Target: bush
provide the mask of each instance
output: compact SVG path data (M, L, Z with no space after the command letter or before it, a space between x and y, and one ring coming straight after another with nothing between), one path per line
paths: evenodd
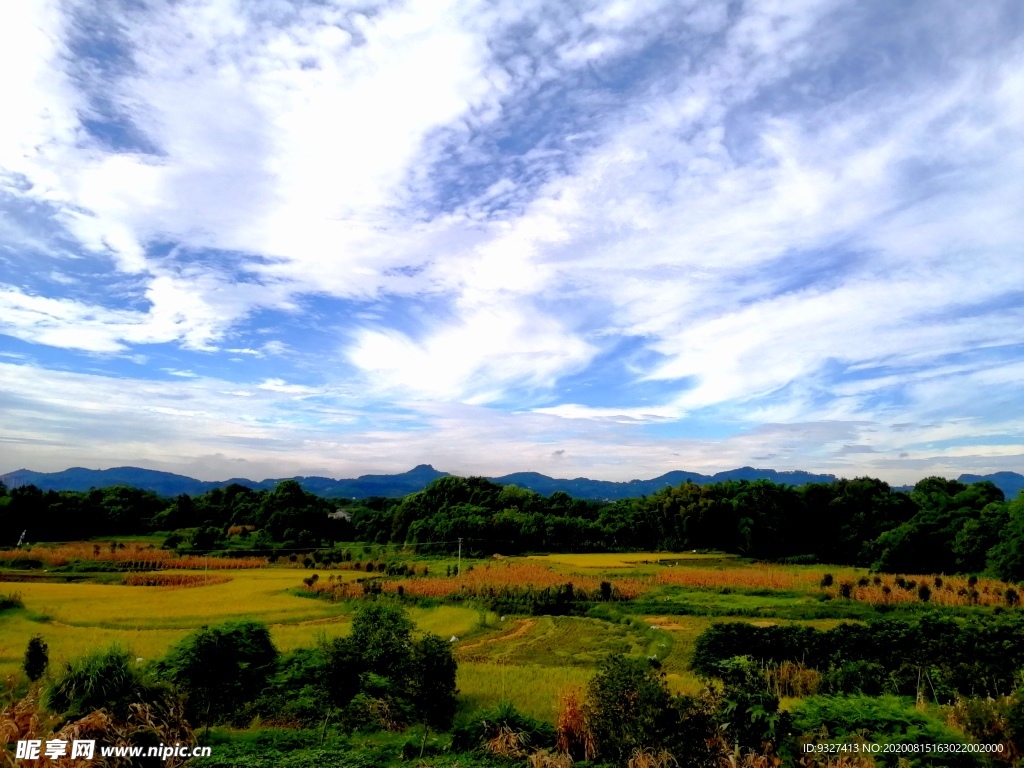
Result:
M471 720L455 728L452 738L452 751L487 751L487 745L492 743L504 734L514 734L520 736L517 740L521 746L537 749L554 747L555 741L555 729L549 724L532 718L521 713L509 702L499 702L493 707L479 713Z
M281 722L293 725L311 726L323 722L326 713L324 705L327 698L326 672L327 665L323 649L301 648L279 657L274 673L269 676L266 688L247 712L258 715L263 722Z
M723 681L722 705L718 714L719 724L730 742L738 749L760 751L767 741L776 747L789 731L791 717L789 713L780 711L778 697L767 689L766 679L760 667L748 657L734 657L719 664L718 675Z
M603 758L618 762L625 762L635 749L649 748L660 749L673 726L673 698L667 687L663 674L653 669L644 661L631 660L621 655L614 655L605 660L588 686L585 706L586 718L595 739L598 752Z
M361 654L365 670L391 678L397 682L408 680L412 649L411 633L414 626L401 606L376 601L362 604L353 619L350 638Z
M37 635L30 639L27 646L23 664L23 668L30 681L34 682L40 679L46 670L49 661L47 644L43 641L42 637Z
M828 733L823 742L850 742L859 738L880 744L913 744L917 743L958 744L966 742L964 737L938 720L916 710L908 700L892 696L871 697L870 696L817 696L799 703L793 710L795 732L806 735L808 741L814 741L818 733ZM907 760L909 766L927 766L931 768L969 768L985 765L984 757L974 753L937 752L919 755L911 752L902 754L884 753L877 756L879 763L886 766L896 766L898 756ZM793 745L794 754L798 752L797 746Z
M187 695L189 717L192 722L210 724L230 719L261 694L274 671L278 653L264 624L251 621L239 621L197 630L178 643L156 667L158 674Z
M439 730L450 729L457 705L457 693L456 680L457 666L451 644L436 635L427 635L412 645L411 674L412 704L421 723Z
M885 674L884 668L880 664L864 661L845 661L837 665L833 665L822 675L820 688L822 692L836 694L842 693L874 696L883 694L882 684Z
M133 664L133 656L127 651L115 645L106 650L81 658L66 662L61 672L47 689L44 696L44 705L53 712L74 718L80 717L98 709L105 709L117 718L128 719L130 705L136 703L151 703L161 699L164 691L146 681Z

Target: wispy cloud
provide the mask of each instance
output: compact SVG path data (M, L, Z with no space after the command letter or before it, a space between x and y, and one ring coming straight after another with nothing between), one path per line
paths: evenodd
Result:
M0 265L0 343L9 349L5 396L19 407L18 434L28 458L140 456L137 444L106 430L107 442L89 439L89 413L113 396L148 426L142 455L167 465L202 452L185 433L203 419L221 430L226 468L236 458L272 464L286 443L301 467L378 469L412 459L492 472L549 466L626 478L677 467L720 468L766 456L779 467L906 475L1011 466L1024 458L1019 382L1024 281L1024 15L1012 0L969 9L961 4L752 0L740 3L661 2L368 4L241 4L190 0L172 5L32 3L0 11ZM488 439L508 454L504 463L479 460ZM52 393L30 391L29 376L49 380ZM48 409L68 419L55 433ZM241 401L252 417L234 417Z

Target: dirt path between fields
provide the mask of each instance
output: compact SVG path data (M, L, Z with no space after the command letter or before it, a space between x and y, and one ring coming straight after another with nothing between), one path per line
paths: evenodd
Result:
M457 651L461 653L465 651L475 650L488 644L504 641L517 639L526 635L537 623L537 619L521 619L516 621L513 629L506 633L498 636L486 638L478 641L457 647Z

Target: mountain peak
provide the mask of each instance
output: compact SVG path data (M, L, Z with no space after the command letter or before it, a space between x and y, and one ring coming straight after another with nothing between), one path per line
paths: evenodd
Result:
M701 485L732 480L767 480L788 485L833 482L836 476L792 470L783 471L742 467L709 475L677 469L651 479L637 479L621 482L593 480L581 476L573 479L554 478L535 472L521 472L488 479L500 484L513 484L546 496L560 490L578 498L613 500L652 494L664 488L691 481ZM235 483L258 490L272 489L281 478L258 481L239 478L216 482L199 480L181 475L132 467L121 467L99 470L76 467L61 472L43 473L22 469L0 476L0 480L10 487L33 484L44 490L86 491L94 487L129 485L170 497L182 494L196 495ZM323 477L294 477L306 490L328 498L364 498L374 496L400 496L423 490L432 480L449 475L428 464L420 464L405 472L394 474L366 475L352 479L338 479ZM962 483L990 480L1003 490L1007 498L1013 498L1024 486L1024 477L1014 472L1001 472L988 475L961 475Z

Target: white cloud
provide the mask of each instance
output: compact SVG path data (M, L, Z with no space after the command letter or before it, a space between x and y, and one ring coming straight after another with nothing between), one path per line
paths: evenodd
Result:
M401 334L367 330L360 332L349 355L352 362L371 376L374 386L390 391L412 393L420 397L448 401L486 402L503 398L509 385L543 390L552 386L561 374L584 367L596 351L594 347L569 334L554 321L529 307L507 302L501 305L470 307L455 323L444 326L419 343Z
M743 435L721 443L721 462L804 455L825 466L884 467L898 448L915 462L1007 460L1014 448L927 447L928 441L981 440L1020 429L985 406L995 392L1011 411L1021 312L1013 292L1024 286L1024 79L1018 67L1023 44L994 9L983 13L951 5L940 15L921 5L892 17L893 33L866 24L870 9L828 1L709 3L490 4L470 1L349 8L329 3L302 8L193 1L120 10L117 22L132 46L121 76L88 76L70 54L76 22L95 8L38 3L5 8L0 26L1 190L63 225L90 258L108 259L118 294L52 263L67 254L19 220L0 230L8 248L41 253L50 291L14 275L0 287L0 329L20 341L106 354L164 343L218 365L295 364L309 381L331 382L336 365L374 397L400 401L420 415L432 402L482 404L539 412L506 415L492 432L473 409L431 417L479 448L482 434L503 440L527 423L537 431L514 441L518 457L544 462L557 442L560 465L617 473L614 455L659 466L700 459L709 443L644 441L628 429L707 413L727 425L827 422L861 425L835 439L774 431L763 451ZM316 419L339 387L296 382L278 368L245 382L190 379L215 405L175 404L168 390L157 390L146 419L196 419L279 396ZM621 338L641 344L631 384L659 384L662 401L609 407L570 402L558 382L590 366ZM81 125L98 90L160 152L113 151ZM259 311L282 313L334 338L319 356ZM401 323L382 299L420 298L433 306ZM285 426L270 409L225 425L240 441L253 424ZM192 363L168 359L158 365L181 379ZM899 419L914 422L914 435L884 431ZM342 425L359 416L362 401L334 417ZM324 298L351 302L341 311L312 305ZM472 465L470 454L451 448L451 461ZM551 90L576 104L543 100ZM882 454L839 452L864 445ZM579 429L564 445L557 432Z

